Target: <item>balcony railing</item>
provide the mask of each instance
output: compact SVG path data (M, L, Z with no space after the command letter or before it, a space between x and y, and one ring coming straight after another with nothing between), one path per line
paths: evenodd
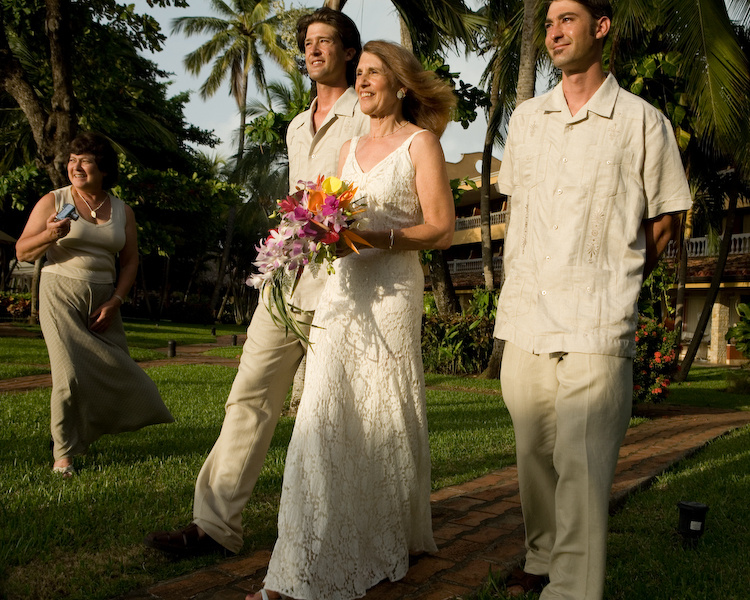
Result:
M455 260L448 262L450 274L465 273L482 273L482 260L480 257L479 259ZM493 270L497 273L502 273L503 261L502 256L493 257Z
M450 274L463 273L482 273L482 258L476 259L458 260L448 261ZM711 252L706 237L700 238L691 238L688 243L688 257L703 257L715 255L717 251ZM750 254L750 233L732 235L730 254ZM501 256L495 256L493 260L493 267L496 273L502 272L503 260ZM675 243L671 240L666 251L666 256L672 258L676 255ZM492 224L504 222L505 212L492 213L499 219ZM476 219L477 227L479 216L461 219L462 222Z
M480 227L480 215L475 216L456 218L455 231L472 229ZM506 215L507 211L498 211L490 214L490 220L491 226L498 225L506 222Z
M688 257L701 257L716 256L718 253L718 245L714 248L710 248L707 237L700 237L698 238L689 238L687 245ZM750 233L743 233L732 235L729 254L750 254ZM665 253L668 258L674 258L676 255L676 245L673 239L668 245Z

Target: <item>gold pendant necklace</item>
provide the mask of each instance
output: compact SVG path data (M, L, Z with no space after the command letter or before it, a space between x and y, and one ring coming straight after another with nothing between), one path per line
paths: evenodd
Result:
M97 218L97 212L102 206L108 198L108 193L105 198L99 205L92 209L90 205L78 190L74 188L78 196L86 205L89 208L91 217L96 220Z

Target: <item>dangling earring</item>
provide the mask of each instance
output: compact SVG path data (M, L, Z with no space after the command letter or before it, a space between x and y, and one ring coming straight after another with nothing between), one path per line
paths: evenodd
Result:
M397 98L400 100L402 100L406 95L405 91L401 89L399 89L396 94Z

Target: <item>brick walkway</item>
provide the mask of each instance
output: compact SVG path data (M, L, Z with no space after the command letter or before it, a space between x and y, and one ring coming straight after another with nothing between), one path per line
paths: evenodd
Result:
M414 560L405 578L398 582L382 582L367 593L366 600L444 600L471 594L481 587L491 571L502 577L523 560L523 526L519 499L516 467L508 467L463 484L442 489L432 494L433 529L439 552L433 555L424 555ZM655 477L711 440L739 427L750 424L750 413L717 409L664 405L639 407L638 413L651 420L628 431L622 447L611 498L611 506L614 511L628 495L648 485ZM225 560L211 567L122 596L122 600L242 600L248 592L255 592L261 587L270 555L270 548L246 556ZM212 363L236 366L239 360L200 356L205 350L231 344L231 336L223 336L214 344L178 347L175 358L139 363L144 367L168 364L173 361L183 364ZM0 381L0 391L19 391L50 384L48 375ZM238 336L238 355L245 337Z
M439 549L436 555L424 555L415 560L405 578L398 582L382 582L367 593L366 600L446 600L471 594L482 586L491 571L503 578L524 556L524 537L516 468L508 467L463 484L442 489L432 494L433 529ZM645 408L638 413L652 419L629 431L622 447L611 498L611 510L618 508L629 494L647 486L655 477L711 440L733 429L750 424L750 412L665 405ZM123 596L120 600L243 600L247 592L255 592L261 587L270 555L270 548L243 557L225 560L214 566Z

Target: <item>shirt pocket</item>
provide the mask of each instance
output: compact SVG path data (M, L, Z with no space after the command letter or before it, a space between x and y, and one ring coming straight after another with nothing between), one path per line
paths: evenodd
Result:
M534 309L534 294L535 286L533 281L523 268L520 272L512 272L504 281L498 303L498 313L501 319L513 323L515 320L525 316Z
M610 146L590 146L587 153L594 166L589 172L592 179L590 183L594 198L606 198L617 195L619 191L624 191L624 171L629 168L630 159L632 155L625 149Z
M515 187L521 187L529 190L543 181L546 176L550 144L535 144L520 144L515 148L516 154L513 158L515 166Z

